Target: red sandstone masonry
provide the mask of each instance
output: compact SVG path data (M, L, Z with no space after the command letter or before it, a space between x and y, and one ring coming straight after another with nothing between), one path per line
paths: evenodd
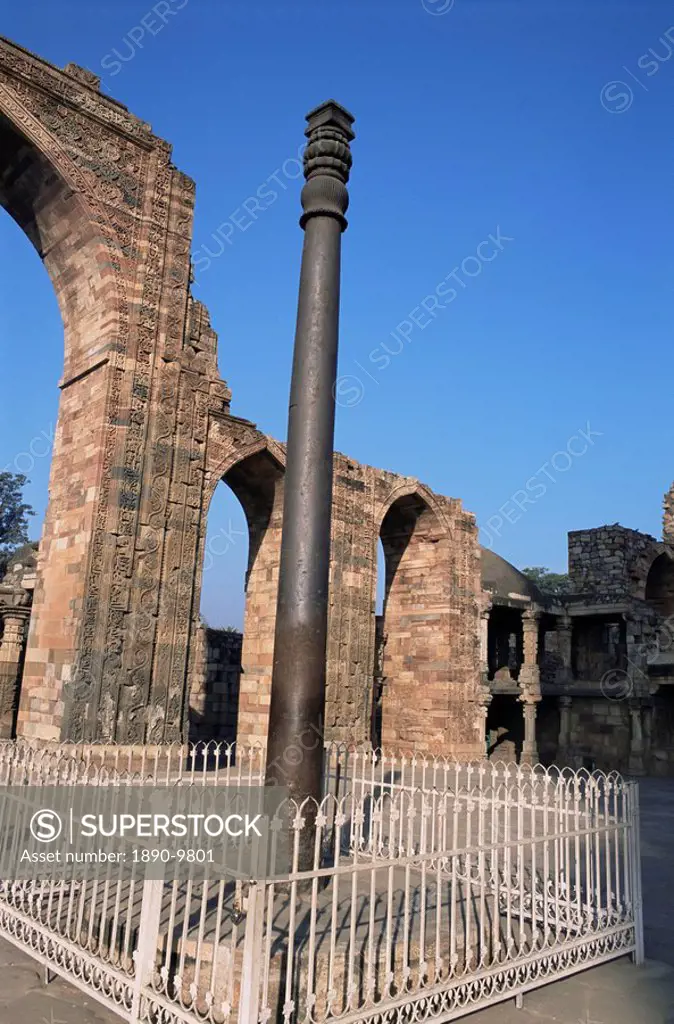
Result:
M100 94L95 77L71 65L65 72L2 40L0 46L0 200L39 250L55 289L64 321L65 360L50 486L19 717L19 732L33 738L162 743L186 736L190 686L199 660L197 626L208 505L217 482L224 478L235 489L248 515L251 544L239 720L240 739L264 739L269 702L283 490L284 448L229 412L231 393L217 371L217 341L204 307L191 296L189 275L195 184L172 165L170 146L120 105ZM389 582L386 733L419 749L483 752L473 703L478 682L477 636L478 550L474 520L454 500L437 497L419 483L336 456L328 662L327 733L347 741L369 740L375 636L376 553L380 527L408 509L415 514L388 537L389 554L401 563Z

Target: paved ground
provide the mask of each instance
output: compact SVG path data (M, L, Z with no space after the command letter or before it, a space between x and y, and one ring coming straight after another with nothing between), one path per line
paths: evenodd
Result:
M627 958L589 970L570 979L549 985L525 997L523 1010L516 1009L512 1001L472 1015L468 1019L469 1024L625 1024L674 1024L674 780L644 780L641 787L642 811L642 855L647 964L637 969ZM31 959L5 942L0 941L0 1024L119 1024L119 1019L91 999L60 979L44 987L38 970Z

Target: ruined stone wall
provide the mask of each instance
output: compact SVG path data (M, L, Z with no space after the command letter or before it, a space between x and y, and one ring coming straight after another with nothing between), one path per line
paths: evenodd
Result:
M661 549L654 537L615 524L589 530L573 531L568 534L568 554L570 585L573 593L583 594L590 603L610 604L624 602L644 586L648 568Z
M674 777L674 684L661 687L654 697L651 710L646 720L648 745L647 764L649 774L662 777Z
M196 637L198 670L195 675L195 683L190 694L190 722L189 737L191 742L202 740L214 740L232 743L237 739L238 713L243 637L241 633L222 629L213 629L200 624Z
M627 641L625 624L622 618L613 623L597 616L592 617L574 618L572 632L572 666L574 677L579 680L600 681L605 674L613 670L625 670L627 666Z
M570 709L570 743L567 750L558 752L558 762L579 769L591 761L597 769L604 771L616 770L626 772L629 766L630 742L630 719L627 701L609 700L602 696L592 697L574 697Z
M389 552L389 596L383 629L387 635L383 707L385 742L479 757L485 747L475 702L479 675L478 629L479 561L475 519L463 511L459 501L436 496L416 480L368 467L336 452L334 459L331 568L327 664L326 737L349 742L369 742L371 734L375 645L375 610L377 571L377 545L382 524L393 506L412 509L408 539L402 533ZM272 665L282 512L284 447L243 420L213 414L209 420L206 506L220 479L230 484L240 498L251 529L239 712L239 742L266 743ZM279 468L273 488L261 470L261 458ZM254 505L262 512L257 516L250 511ZM201 541L202 553L205 536L204 520ZM246 487L235 483L245 477Z
M5 41L0 41L0 203L17 221L40 254L56 292L64 321L65 357L48 506L39 553L38 575L18 720L20 734L31 738L161 743L185 738L189 725L189 689L199 666L198 615L208 507L216 484L224 478L240 498L248 519L251 543L239 708L239 738L257 740L266 737L282 513L284 449L247 422L229 415L231 393L217 372L216 339L204 307L190 295L190 259L195 186L171 161L171 147L120 104L102 94L98 77L73 65L61 70ZM479 570L476 525L457 500L438 497L414 480L379 471L336 454L328 659L327 734L348 741L369 739L373 673L376 548L380 527L393 504L414 495L421 504L406 545L398 536L399 573L391 577L388 631L392 638L389 689L400 723L388 715L391 738L463 754L483 749L482 722L476 712ZM403 651L408 639L418 673Z
M65 358L47 511L40 548L38 578L23 681L18 727L25 737L170 741L184 735L187 716L186 687L191 614L195 596L193 570L201 516L206 423L209 405L226 408L230 393L217 374L214 340L205 312L189 296L194 183L171 164L171 147L119 104L100 93L98 77L74 65L60 70L4 40L0 42L0 204L13 216L40 253L54 287L64 320Z

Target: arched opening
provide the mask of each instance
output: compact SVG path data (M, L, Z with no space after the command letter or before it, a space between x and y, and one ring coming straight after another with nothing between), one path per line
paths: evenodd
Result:
M514 683L518 680L523 660L523 635L521 610L507 605L494 604L489 617L488 628L488 679L503 685Z
M26 478L21 497L36 513L28 519L28 546L9 548L5 557L0 556L0 737L15 737L20 686L35 580L36 551L33 544L39 540L48 499L48 483L58 404L58 382L63 363L62 340L63 328L56 298L43 266L24 234L9 216L0 215L0 263L4 269L5 284L0 290L0 315L3 373L0 377L0 472Z
M58 383L63 365L63 326L55 295L43 266L24 234L9 216L0 215L0 263L3 267L5 283L0 290L0 322L2 334L3 373L0 379L0 470L27 477L24 498L37 514L30 521L30 539L38 539L48 500L48 481L58 407Z
M521 755L524 739L524 723L521 705L517 696L509 694L494 694L489 705L486 724L487 734L487 756L494 760L508 762L518 762Z
M436 515L420 495L415 493L398 498L387 511L380 530L385 566L383 617L380 629L384 639L382 663L383 687L381 702L381 744L388 748L441 749L447 729L450 638L450 599L449 544L447 532Z
M267 449L263 449L234 464L221 479L238 503L239 509L234 508L231 498L211 505L204 555L201 610L206 623L197 638L199 652L190 697L192 738L265 744L270 696L283 505L283 468ZM244 587L237 585L244 575L244 553L247 547Z
M645 601L666 620L674 614L674 560L666 552L656 558L652 564L647 577L645 592Z
M104 429L110 414L113 363L122 341L120 320L125 314L111 251L103 237L103 216L88 205L69 172L77 173L55 141L45 142L45 151L29 136L35 129L46 140L44 128L37 129L28 114L21 114L21 130L3 108L4 96L0 94L0 204L33 244L51 279L63 322L64 350L56 430L40 425L35 430L53 434L53 452L49 482L49 501L41 534L37 579L18 719L18 731L37 738L59 738L63 714L63 685L74 676L76 652L83 651L83 618L108 605L113 573L106 571L106 556L114 548L115 538L106 534L100 519L104 491L110 486L103 468L110 456L110 436ZM81 668L91 679L106 653L90 648ZM95 530L100 538L95 569L92 563ZM99 587L94 595L87 582L94 573Z

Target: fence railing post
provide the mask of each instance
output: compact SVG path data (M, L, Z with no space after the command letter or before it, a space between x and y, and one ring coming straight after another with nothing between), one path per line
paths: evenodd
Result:
M133 955L135 963L135 979L130 1024L137 1024L140 1020L141 1005L143 990L151 984L157 956L159 931L164 884L164 880L150 880L146 879L143 883L141 908L137 947Z
M263 941L265 884L258 882L250 882L246 905L246 918L239 1004L238 1024L256 1024L259 1014L261 969L270 969L268 964L263 965Z
M632 903L634 910L635 947L634 956L634 964L643 965L645 957L644 944L643 911L640 836L640 814L639 791L638 783L634 782L631 785L631 820L630 824L631 832L631 869Z

